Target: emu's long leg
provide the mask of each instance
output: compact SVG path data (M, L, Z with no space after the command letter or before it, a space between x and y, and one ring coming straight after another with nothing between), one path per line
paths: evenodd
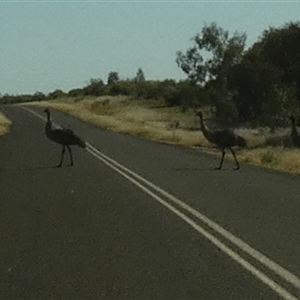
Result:
M56 167L61 167L63 161L65 150L65 146L63 146L61 156L60 162L58 166Z
M225 153L225 148L222 148L222 156L221 161L219 167L218 167L214 169L219 170L223 167L222 166L226 152Z
M67 146L68 152L69 150L70 158L70 166L73 166L73 159L72 152L70 146Z
M231 148L229 148L234 158L236 165L235 171L236 170L240 169L239 168L239 163L235 154L234 150L230 147Z

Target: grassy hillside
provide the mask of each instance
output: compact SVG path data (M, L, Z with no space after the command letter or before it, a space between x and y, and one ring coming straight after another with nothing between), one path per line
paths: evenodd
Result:
M136 100L123 96L114 97L108 96L93 98L68 98L44 102L38 102L30 103L30 105L53 108L78 117L88 122L116 131L140 136L157 141L181 145L189 147L200 147L204 150L216 154L220 155L205 138L199 130L199 121L194 111L181 112L178 108L174 108L166 107L158 101L146 101ZM267 168L300 174L300 150L291 148L290 128L282 128L271 134L268 128L251 129L249 128L239 128L234 131L247 139L248 148L237 150L238 160ZM180 124L177 129L174 129L174 122L179 120ZM206 122L209 127L213 125L208 118ZM231 154L227 157L231 160Z

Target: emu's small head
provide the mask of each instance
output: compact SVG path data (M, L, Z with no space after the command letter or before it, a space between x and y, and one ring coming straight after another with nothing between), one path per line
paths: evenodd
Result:
M49 112L50 114L49 108L47 108L43 111L48 114Z
M292 114L290 117L290 120L293 122L295 122L295 118Z

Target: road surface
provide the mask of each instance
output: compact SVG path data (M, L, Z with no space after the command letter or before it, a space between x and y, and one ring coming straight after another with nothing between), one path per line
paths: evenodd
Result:
M52 111L52 119L56 124L71 128L88 142L87 150L73 147L75 165L71 167L53 168L59 162L61 147L48 140L44 133L45 117L42 109L33 107L5 106L1 108L12 122L11 132L0 139L0 299L231 299L300 299L300 177L265 171L242 163L240 171L233 171L234 163L225 161L223 171L211 170L219 161L219 157L212 157L198 150L152 142L140 138L101 129L59 112ZM68 163L68 151L64 162Z

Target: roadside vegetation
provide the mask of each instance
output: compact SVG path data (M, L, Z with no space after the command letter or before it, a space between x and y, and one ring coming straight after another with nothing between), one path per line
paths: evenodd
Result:
M134 135L160 142L172 144L176 144L189 147L198 147L205 151L217 155L221 154L216 148L206 140L199 128L199 121L195 114L194 110L188 110L183 112L177 107L166 107L162 102L156 101L144 101L133 99L127 96L100 96L102 97L70 98L62 98L50 101L33 102L27 105L41 106L40 107L56 109L77 117L87 122L115 131ZM248 145L247 149L240 149L237 153L240 161L271 169L300 174L300 150L292 148L291 128L279 128L271 133L269 127L253 128L240 127L235 129L235 132L246 138ZM213 123L211 119L207 119L207 124ZM227 158L231 159L230 154Z
M9 129L11 124L10 120L8 120L1 112L0 114L0 137L9 132Z
M141 67L134 78L121 79L118 72L113 71L108 74L106 83L101 79L91 79L84 87L73 89L67 92L57 89L47 95L40 92L30 95L4 95L0 97L0 103L28 103L58 109L87 121L113 130L137 135L158 141L183 145L188 147L199 146L218 154L199 131L199 121L194 114L200 110L204 113L205 123L210 128L230 128L248 140L248 148L237 151L239 160L268 168L300 174L300 149L294 148L291 136L291 126L289 118L292 114L297 118L300 112L300 54L298 50L300 43L300 22L292 22L278 28L268 28L253 45L246 49L246 34L236 32L231 35L215 23L206 26L193 38L191 47L184 51L177 51L175 63L186 75L186 80L177 81L170 79L160 81L147 79Z

